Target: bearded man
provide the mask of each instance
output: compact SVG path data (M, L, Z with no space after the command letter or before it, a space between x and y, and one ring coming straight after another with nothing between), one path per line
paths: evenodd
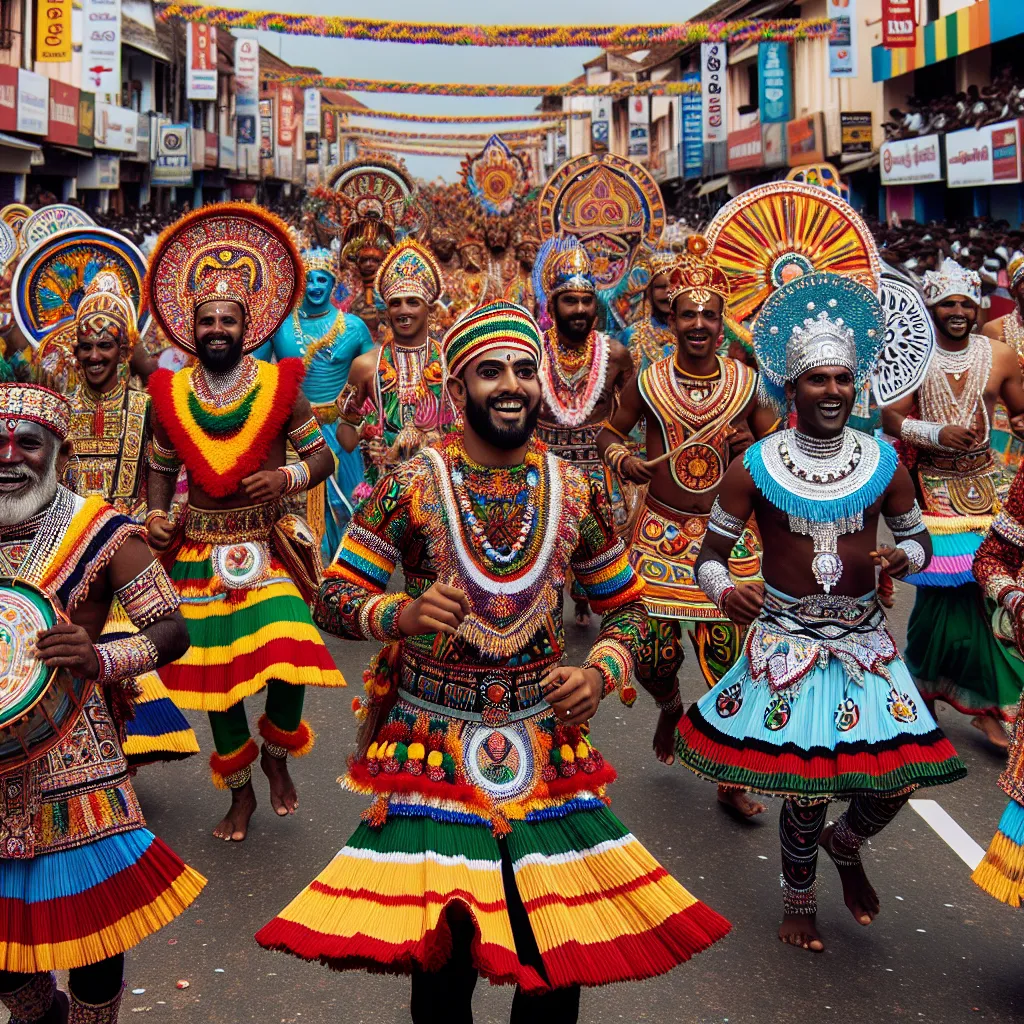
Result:
M179 916L195 899L206 881L147 829L121 746L117 717L134 698L134 677L175 659L187 649L188 637L172 585L144 542L142 528L98 497L80 498L57 483L72 449L67 439L71 412L65 398L37 385L2 384L0 394L0 604L26 624L26 584L50 607L55 626L30 634L35 649L24 649L28 637L15 638L15 666L37 661L55 674L48 686L64 693L47 718L53 729L59 707L72 706L58 740L38 754L33 748L39 724L20 741L17 722L0 740L0 875L4 912L0 916L0 999L15 1024L111 1024L118 1019L126 950ZM100 635L114 599L121 603L136 632L115 640ZM68 995L57 992L54 971L69 971Z
M192 646L187 656L162 670L163 680L180 706L208 711L216 750L210 760L215 786L232 790L231 808L212 833L225 841L244 841L256 803L250 769L257 756L270 783L271 805L279 816L294 814L299 803L286 758L306 754L313 745L313 732L301 718L305 685L345 685L311 620L299 583L309 595L319 576L319 543L303 519L282 514L281 500L326 480L335 465L302 387L303 363L290 357L270 365L249 355L278 329L303 291L303 264L283 222L247 203L205 206L168 229L151 257L146 295L159 326L176 345L198 358L199 366L178 371L159 370L149 380L155 418L147 523L151 545L174 563L170 574L182 598ZM265 688L268 696L258 728L264 740L261 753L251 737L243 700ZM189 505L183 519L173 526L167 516L181 464L188 475ZM286 443L290 441L301 462L286 463Z

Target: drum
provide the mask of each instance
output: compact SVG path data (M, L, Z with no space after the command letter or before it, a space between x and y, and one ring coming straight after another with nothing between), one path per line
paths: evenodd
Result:
M85 701L91 693L94 682L70 677L66 672L48 668L31 654L37 633L55 625L61 619L54 603L40 588L20 579L0 578L0 774L42 757L72 728Z

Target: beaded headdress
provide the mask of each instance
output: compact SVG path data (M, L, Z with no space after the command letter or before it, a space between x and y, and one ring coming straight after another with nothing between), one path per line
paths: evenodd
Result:
M101 315L115 322L121 330L121 344L130 351L137 342L136 310L116 273L104 271L97 274L89 284L76 312L76 324L81 325L94 316Z
M335 254L328 248L313 248L301 251L302 263L307 273L314 271L324 271L337 278L338 272Z
M1024 281L1024 252L1018 251L1013 254L1008 263L1007 270L1011 290L1015 289L1022 279Z
M385 303L398 296L415 296L420 298L428 305L433 305L442 291L442 275L436 260L427 248L414 240L407 239L391 249L378 268L375 281L375 287Z
M708 302L714 294L722 299L723 311L728 303L730 292L729 280L713 258L708 255L708 243L702 235L694 234L686 238L686 252L677 255L669 274L669 287L668 298L671 303L681 294L690 293L694 301L703 304Z
M303 293L305 274L302 260L285 223L276 216L252 204L241 202L207 205L186 215L163 231L151 255L145 285L147 302L164 333L172 342L189 353L195 353L194 318L196 309L205 302L219 300L237 301L246 311L246 333L242 345L247 353L258 347L278 329Z
M550 238L541 246L534 264L533 279L535 293L543 298L547 305L559 292L570 291L597 293L590 256L578 239L570 236L565 238Z
M981 280L977 272L964 267L951 258L946 257L937 271L926 271L924 275L923 290L926 304L931 307L952 296L963 296L980 306L981 297Z
M766 301L753 325L753 343L766 396L781 408L785 408L784 385L812 369L824 366L843 366L852 371L859 389L871 373L885 339L886 317L879 300L871 290L858 282L836 274L818 272L802 276L777 289Z
M0 421L7 421L10 428L12 421L23 420L34 422L50 430L62 442L67 438L70 427L71 408L69 402L61 395L43 386L27 383L1 383L0 388Z
M542 341L539 327L529 311L519 305L504 301L495 301L469 311L452 326L445 336L443 345L446 368L448 376L458 376L470 362L488 351L497 349L518 351L535 360L540 365L542 353Z

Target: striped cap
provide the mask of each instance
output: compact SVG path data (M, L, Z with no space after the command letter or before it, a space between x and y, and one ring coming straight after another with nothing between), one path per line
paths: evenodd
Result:
M444 340L444 354L448 376L458 376L470 362L489 350L500 349L513 349L533 358L541 365L542 343L540 331L532 315L523 307L507 301L495 301L470 310L448 330Z

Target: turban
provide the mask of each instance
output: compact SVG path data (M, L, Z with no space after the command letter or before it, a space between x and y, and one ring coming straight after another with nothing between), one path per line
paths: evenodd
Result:
M542 343L540 331L532 315L524 307L505 301L495 301L469 311L449 329L444 340L444 355L448 376L458 376L470 362L489 351L498 350L515 350L535 360L539 368L542 354Z
M34 422L48 429L63 442L68 436L70 426L71 406L62 395L40 385L24 383L0 383L0 419L5 421L24 420Z

